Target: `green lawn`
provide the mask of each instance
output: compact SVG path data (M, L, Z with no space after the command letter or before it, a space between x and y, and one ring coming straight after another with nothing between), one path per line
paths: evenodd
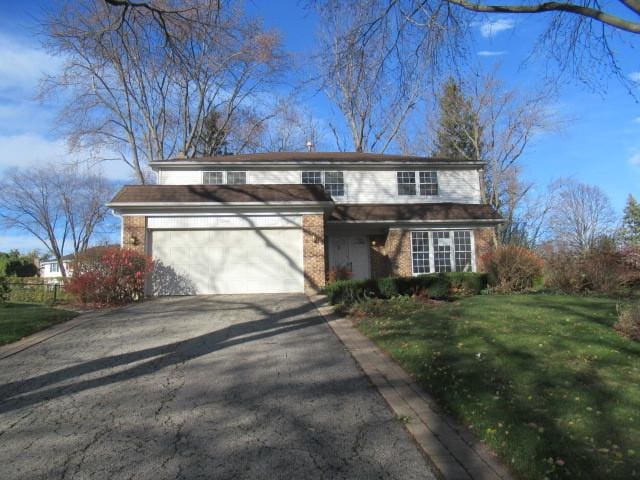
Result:
M68 320L76 316L76 312L53 308L38 304L24 303L9 303L0 307L0 345L11 343L31 334L55 324Z
M386 350L430 392L444 408L465 424L523 478L640 479L640 344L621 337L611 328L616 319L616 307L614 299L541 294L536 295L489 295L466 298L454 303L431 306L406 298L387 301L373 300L360 305L357 315L359 329Z

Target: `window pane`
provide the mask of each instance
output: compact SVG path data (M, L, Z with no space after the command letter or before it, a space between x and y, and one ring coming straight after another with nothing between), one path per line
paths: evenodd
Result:
M246 172L227 172L227 184L246 184Z
M319 171L303 171L302 174L302 183L305 184L322 184L322 173Z
M223 178L223 172L219 171L211 171L203 173L203 183L213 185L219 185L224 183Z
M397 171L397 175L398 195L416 195L415 172L411 171Z
M471 231L455 231L454 234L455 260L455 270L458 272L472 271L472 261L471 238Z
M429 257L429 247L428 232L412 232L412 261L413 273L420 274L430 272Z
M420 195L438 195L437 172L433 171L419 171Z
M344 187L343 172L339 171L326 171L325 174L325 184L324 182L325 190L333 197L344 196Z
M432 232L433 236L434 261L435 272L451 272L451 243L450 232L436 231L437 232Z

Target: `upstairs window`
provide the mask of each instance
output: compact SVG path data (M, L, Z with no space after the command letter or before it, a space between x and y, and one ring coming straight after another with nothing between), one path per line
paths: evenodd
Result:
M345 191L344 176L342 171L303 171L301 175L302 184L319 184L323 185L326 192L333 197L341 197L345 195Z
M224 176L222 171L204 171L203 174L203 183L210 185L219 185L224 184Z
M411 171L398 171L397 175L398 195L416 195L416 191L415 172Z
M414 195L427 196L438 195L438 187L437 172L433 171L397 171L397 179L398 195L403 196L416 196Z
M231 171L227 172L227 184L231 185L234 184L234 185L239 184L246 184L246 172L242 171Z
M246 172L242 171L231 171L227 172L221 171L204 171L203 174L203 184L212 185L237 184L246 184Z
M344 196L345 192L343 173L342 171L327 171L325 173L324 186L326 191L333 197L339 197Z
M421 196L438 195L438 188L437 171L418 171L419 177L419 188Z
M302 171L302 184L323 184L322 177L322 171Z

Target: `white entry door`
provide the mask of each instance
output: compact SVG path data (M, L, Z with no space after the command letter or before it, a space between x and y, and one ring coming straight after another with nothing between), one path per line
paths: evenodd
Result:
M329 256L329 264L330 268L341 267L348 267L352 272L352 278L357 279L363 279L370 278L370 264L368 240L366 236L333 236L329 238L330 247Z
M152 232L152 257L159 263L152 276L153 294L160 295L260 293L300 292L304 290L302 235L301 229L222 229L218 230L156 230Z

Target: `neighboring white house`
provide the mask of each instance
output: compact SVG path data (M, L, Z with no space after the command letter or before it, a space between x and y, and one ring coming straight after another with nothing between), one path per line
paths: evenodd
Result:
M157 262L148 293L159 295L225 293L299 292L318 289L325 285L328 270L348 269L354 278L374 278L391 275L414 275L434 272L483 270L482 257L493 245L494 227L503 220L490 206L482 203L481 186L483 163L448 159L360 153L284 152L156 161L149 164L157 173L158 185L125 186L108 205L122 217L122 245L150 255Z
M63 279L58 262L54 259L47 259L40 261L40 277L47 283L61 283ZM68 276L72 269L71 268L71 264L73 259L73 255L68 255L63 258L63 263Z
M54 259L49 258L40 261L40 277L47 283L62 283L63 278L58 262ZM69 254L62 257L63 263L67 276L72 276L73 272L73 268L72 267L75 256L74 254ZM95 246L93 247L89 247L85 252L99 252L103 249L110 246Z

